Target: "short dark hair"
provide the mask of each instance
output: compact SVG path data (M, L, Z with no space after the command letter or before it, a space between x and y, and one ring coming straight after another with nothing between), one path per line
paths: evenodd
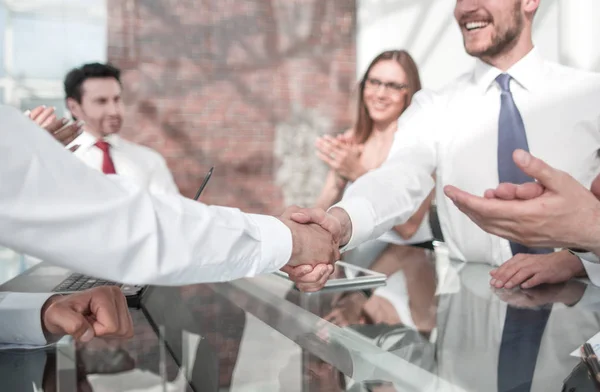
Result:
M81 104L82 96L82 85L87 79L94 78L114 78L121 84L120 76L121 72L119 69L109 64L93 63L89 63L73 69L66 75L64 82L64 89L66 98L72 98Z

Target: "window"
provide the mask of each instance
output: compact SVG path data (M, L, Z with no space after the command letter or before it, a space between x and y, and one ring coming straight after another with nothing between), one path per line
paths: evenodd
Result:
M62 82L65 75L70 69L87 62L106 62L107 34L106 0L4 0L0 5L0 102L14 106L24 110L43 104L55 106L60 114L65 114L64 97Z

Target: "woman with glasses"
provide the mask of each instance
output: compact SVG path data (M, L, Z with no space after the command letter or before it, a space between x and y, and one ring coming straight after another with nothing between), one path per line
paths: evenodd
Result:
M387 158L397 129L398 119L409 105L414 94L421 89L420 77L416 64L410 55L404 50L394 50L381 53L371 62L359 85L357 116L355 125L345 133L336 137L326 135L316 140L317 156L330 167L324 187L316 203L317 207L326 209L340 200L346 187L365 173L380 166ZM427 217L433 195L430 196L410 220L402 225L396 226L394 230L385 234L377 240L366 243L345 257L346 261L355 262L368 267L381 252L396 245L415 244L431 248L432 234Z

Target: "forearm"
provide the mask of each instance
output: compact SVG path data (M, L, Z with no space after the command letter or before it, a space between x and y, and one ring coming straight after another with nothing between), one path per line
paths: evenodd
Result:
M186 199L164 195L151 196L138 191L119 199L84 207L63 215L58 213L47 222L40 221L33 229L26 221L8 219L7 228L0 223L2 242L13 248L57 265L97 277L129 283L175 285L228 280L274 271L282 267L291 255L292 242L290 230L275 218L271 217L245 214L236 209L220 207L211 207ZM37 211L48 212L43 208ZM73 217L78 214L82 219Z
M344 210L352 223L345 226L350 228L351 232L346 234L348 250L365 241L376 238L396 225L405 223L417 210L433 189L433 180L427 172L413 166L393 165L388 165L369 173L361 178L348 189L341 202L333 206Z
M3 136L0 140L0 151L8 163L0 166L3 183L0 192L0 244L63 267L94 276L128 283L178 285L210 281L228 280L277 270L289 260L292 248L291 231L274 217L245 214L236 209L221 207L210 207L178 195L166 194L152 194L135 186L119 176L106 176L84 165L48 135L14 109L5 107L0 110L4 123Z
M336 174L334 170L330 170L327 176L327 178L322 190L316 201L314 206L321 209L326 210L341 199L343 192L344 187L347 182L336 178Z
M433 189L434 181L430 174L435 173L437 165L437 132L439 126L424 108L428 107L432 110L436 110L434 94L421 91L414 97L410 106L399 119L398 127L399 131L396 135L385 163L380 167L367 173L351 185L345 192L341 202L335 205L347 211L352 223L352 232L345 250L350 249L367 240L376 238L397 225L405 223L418 209ZM401 133L402 137L397 136Z

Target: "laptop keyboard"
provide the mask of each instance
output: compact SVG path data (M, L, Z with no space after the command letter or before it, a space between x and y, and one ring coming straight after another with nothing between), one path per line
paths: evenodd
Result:
M51 291L56 292L64 292L81 291L89 289L100 286L112 286L116 285L119 286L122 284L114 282L95 278L89 276L76 273L73 273Z

